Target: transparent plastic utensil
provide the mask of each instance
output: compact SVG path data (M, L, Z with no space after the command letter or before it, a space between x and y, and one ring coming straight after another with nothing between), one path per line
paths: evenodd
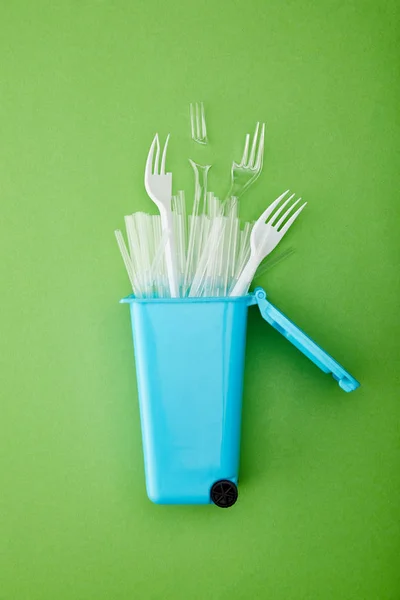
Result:
M228 291L228 297L236 284L240 275L249 259L250 255L250 233L254 223L246 222L242 231L239 232L238 239L238 250L234 266L233 276Z
M195 187L194 200L192 213L195 217L200 211L205 212L207 194L208 178L208 173L212 165L201 165L197 163L191 159L188 159L194 171Z
M138 231L137 233L135 219L133 215L127 215L125 218L125 222L130 258L132 265L133 272L135 275L136 295L141 295L145 287L142 278L142 273L140 267L140 245Z
M254 281L260 277L266 272L293 254L294 254L294 248L288 248L276 256L271 257L261 263L257 269L253 279Z
M250 257L241 274L230 295L233 296L242 296L247 292L256 271L261 262L277 245L307 204L306 202L290 216L294 207L300 202L301 198L292 203L280 219L275 222L284 209L294 198L294 194L284 201L282 205L278 208L279 204L290 190L287 190L272 203L262 214L256 222L253 227L250 238L250 244L251 252ZM283 223L288 218L287 223ZM269 218L268 222L265 221Z
M165 246L168 240L169 233L165 231L162 231L161 220L160 215L153 215L153 226L155 245L155 253L151 269L152 273L155 292L158 297L165 298L170 297L170 291L168 281L165 257Z
M224 230L227 219L221 216L218 216L213 220L207 242L199 259L197 267L189 293L189 297L201 296L201 291L205 283L207 271L212 270L213 263L217 258L220 245L224 238Z
M173 214L174 226L175 246L177 253L177 260L176 260L178 275L178 282L180 295L184 295L184 282L186 263L186 239L187 235L186 226L186 217L185 196L183 191L179 191L177 196L173 197Z
M190 106L191 134L192 139L196 142L203 145L207 144L207 133L206 122L205 117L204 106L203 102L199 103L196 102L194 106L191 102Z
M237 236L239 225L239 221L237 217L238 213L238 200L235 196L228 201L227 208L226 244L224 262L224 269L223 282L222 295L225 296L227 295L231 280L233 276L233 266L236 258Z
M170 234L168 231L163 231L162 235L155 253L154 256L153 262L152 262L150 271L151 273L152 282L156 289L161 288L159 280L160 267L163 259L165 248L168 242L168 238Z
M137 212L132 215L135 224L135 228L139 235L139 242L138 247L139 251L137 257L138 270L141 275L141 279L143 286L143 294L147 297L152 296L154 291L151 273L151 264L154 253L154 238L153 217L146 213L142 212Z
M161 216L151 216L141 211L125 217L125 222L128 241L128 249L126 246L120 231L116 232L117 241L129 276L133 278L133 287L135 295L139 297L145 297L153 294L153 289L150 268L152 257L155 251L155 238L153 230L152 221Z
M195 260L195 248L196 240L202 237L201 224L201 220L197 218L200 212L200 206L203 213L205 212L207 201L207 195L208 173L212 165L200 165L190 159L189 160L194 172L195 184L194 199L191 217L189 220L189 235L187 255L184 282L184 294L190 284L190 279ZM198 229L200 226L200 232Z
M139 289L136 282L131 259L130 259L128 251L121 231L116 229L115 235L122 258L132 287L133 292L136 296L140 294Z
M234 196L238 198L244 194L248 189L257 179L261 173L263 165L265 130L265 123L262 124L260 133L260 124L258 121L250 149L250 134L246 135L243 155L240 163L233 162L231 169L231 182L227 197Z
M148 194L159 210L161 218L162 230L170 233L165 249L165 256L171 297L178 297L179 293L177 277L176 260L176 253L174 248L173 225L173 220L171 208L172 186L172 173L166 173L165 168L166 156L169 138L168 134L164 147L160 164L160 147L158 135L157 133L149 150L145 170L145 187Z

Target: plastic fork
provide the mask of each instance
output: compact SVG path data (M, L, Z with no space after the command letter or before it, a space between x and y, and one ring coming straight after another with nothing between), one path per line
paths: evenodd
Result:
M244 194L248 189L257 179L261 173L263 164L265 129L265 123L262 124L260 133L260 124L258 121L256 127L250 149L250 134L246 135L243 155L240 163L233 162L231 170L231 185L227 197L234 196L238 198Z
M251 251L249 259L230 294L232 296L240 296L246 293L251 282L258 267L261 262L277 245L307 204L306 202L292 214L291 214L296 205L300 202L301 198L291 203L295 195L293 194L283 202L281 206L277 208L279 204L289 192L288 189L272 203L262 214L256 222L253 227L250 238L250 245ZM283 215L277 220L283 211L289 204L289 207Z
M167 232L167 242L165 246L165 255L168 279L171 297L179 297L179 292L176 262L176 254L174 246L173 225L173 217L171 209L172 185L172 173L165 173L165 166L167 149L170 135L168 135L164 146L160 164L160 145L158 135L156 133L150 148L146 163L144 180L147 193L159 210L161 218L161 223L163 232Z
M199 103L196 102L194 106L191 102L190 106L191 134L192 139L196 142L203 145L207 144L208 141L207 136L207 132L203 102Z

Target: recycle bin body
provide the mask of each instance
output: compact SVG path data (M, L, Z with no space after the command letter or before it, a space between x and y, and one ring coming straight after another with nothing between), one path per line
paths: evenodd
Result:
M147 493L152 502L163 504L207 504L211 502L210 491L213 484L220 480L229 480L237 485L239 464L242 396L248 306L252 303L251 296L232 298L141 299L130 297L123 300L130 305L138 386Z
M241 411L248 306L257 304L264 320L282 335L325 373L331 374L342 390L349 392L356 390L360 384L349 372L270 302L263 288L257 288L254 293L241 297L206 298L140 299L130 296L121 301L130 305L138 385L147 492L153 502L163 504L208 504L213 500L218 506L229 507L236 501L240 447Z

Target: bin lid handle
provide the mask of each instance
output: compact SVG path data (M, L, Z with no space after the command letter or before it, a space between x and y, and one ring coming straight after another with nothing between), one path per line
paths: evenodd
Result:
M325 373L331 373L333 377L344 391L351 392L359 387L360 383L353 377L332 357L326 352L272 304L267 299L267 295L263 288L259 287L254 291L254 296L262 316L267 322L285 337L314 363Z

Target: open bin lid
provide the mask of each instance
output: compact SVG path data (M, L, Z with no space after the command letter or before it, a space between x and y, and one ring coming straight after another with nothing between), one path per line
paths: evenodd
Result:
M254 293L255 304L257 303L262 316L273 328L277 330L313 362L325 373L331 373L333 377L344 391L349 392L353 391L360 386L359 382L353 377L332 357L326 352L289 319L273 305L267 299L266 292L261 287L257 287Z

